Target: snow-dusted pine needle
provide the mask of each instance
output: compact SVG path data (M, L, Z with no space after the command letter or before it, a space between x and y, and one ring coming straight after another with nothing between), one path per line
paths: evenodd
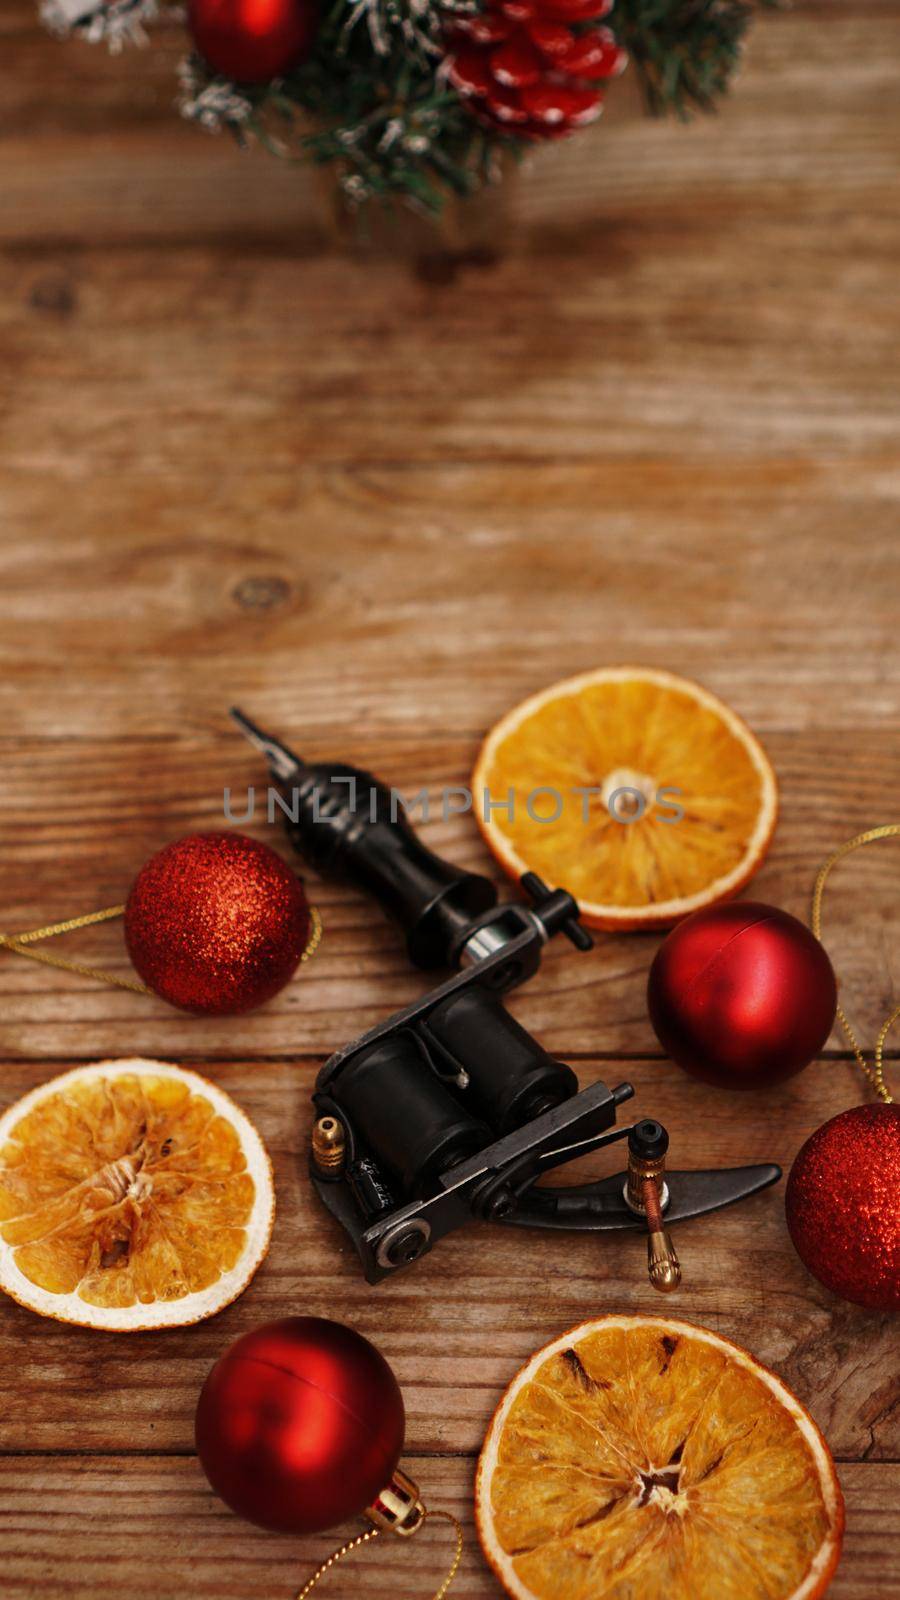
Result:
M148 41L144 26L159 16L158 0L40 0L40 19L49 31L59 36L65 36L77 32L93 43L104 41L113 53L118 53L127 43L144 44Z

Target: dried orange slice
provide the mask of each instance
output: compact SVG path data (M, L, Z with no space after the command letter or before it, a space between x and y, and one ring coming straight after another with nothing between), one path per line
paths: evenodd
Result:
M810 1600L825 1593L840 1556L844 1522L843 1499L828 1447L809 1415L779 1380L741 1348L699 1327L661 1317L612 1315L576 1328L536 1354L511 1383L493 1419L480 1457L476 1487L476 1520L485 1555L506 1591L518 1600Z
M775 772L756 737L734 711L700 685L662 670L626 666L600 669L556 684L520 704L496 725L484 742L472 780L474 810L491 851L514 878L529 870L574 894L589 925L613 929L665 928L694 910L735 894L761 865L778 816Z
M0 1116L0 1287L25 1306L53 1318L90 1327L124 1331L184 1325L212 1315L241 1294L267 1252L274 1216L274 1194L270 1161L258 1133L241 1109L220 1089L193 1072L161 1062L131 1059L81 1066L34 1089Z

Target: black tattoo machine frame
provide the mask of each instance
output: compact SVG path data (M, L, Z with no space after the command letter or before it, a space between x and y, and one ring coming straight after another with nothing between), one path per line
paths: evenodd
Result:
M528 873L520 880L529 903L497 904L497 891L489 879L456 868L431 853L416 836L395 794L366 772L341 764L308 765L237 711L231 712L243 732L265 756L280 793L289 838L300 855L321 873L338 872L374 895L405 931L410 959L421 968L450 970L454 975L330 1057L316 1079L310 1173L319 1197L352 1238L369 1282L375 1283L418 1259L441 1237L475 1218L520 1227L595 1232L639 1228L647 1234L649 1280L661 1291L677 1288L681 1272L667 1226L742 1199L778 1180L778 1165L684 1172L665 1170L669 1135L653 1118L616 1128L617 1108L635 1093L630 1083L580 1089L573 1069L552 1057L504 1008L503 996L537 973L545 943L561 932L581 951L592 947L572 896ZM618 1140L627 1140L627 1170L587 1183L551 1188L536 1181L554 1168Z

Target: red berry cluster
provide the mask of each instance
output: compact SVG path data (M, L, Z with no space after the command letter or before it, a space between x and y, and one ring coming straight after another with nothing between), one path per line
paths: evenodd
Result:
M597 84L622 72L628 58L609 29L595 25L612 7L613 0L488 0L483 11L455 21L448 65L449 80L461 95L469 99L474 113L491 124L519 138L542 139L563 135L595 119L601 112L602 93Z

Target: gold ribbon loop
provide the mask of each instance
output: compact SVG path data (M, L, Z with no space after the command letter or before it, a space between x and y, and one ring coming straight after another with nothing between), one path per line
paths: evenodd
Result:
M895 1102L887 1087L884 1076L883 1055L885 1041L890 1028L900 1015L900 1004L892 1011L880 1029L876 1042L873 1065L869 1064L840 1003L836 1007L836 1013L859 1066L883 1102L890 1104ZM821 927L821 911L825 885L832 868L849 853L870 842L889 837L900 835L900 824L884 824L860 833L833 852L826 860L818 872L813 892L811 912L811 927L816 938L822 942Z
M313 1590L334 1566L352 1552L381 1535L383 1530L375 1526L361 1533L337 1549L320 1565L297 1595L296 1600L306 1600ZM429 1600L444 1600L458 1572L463 1552L463 1532L460 1522L451 1512L442 1509L432 1510L425 1509L416 1531L430 1519L440 1519L445 1521L453 1528L456 1538L456 1548L450 1567L443 1581L433 1593Z

